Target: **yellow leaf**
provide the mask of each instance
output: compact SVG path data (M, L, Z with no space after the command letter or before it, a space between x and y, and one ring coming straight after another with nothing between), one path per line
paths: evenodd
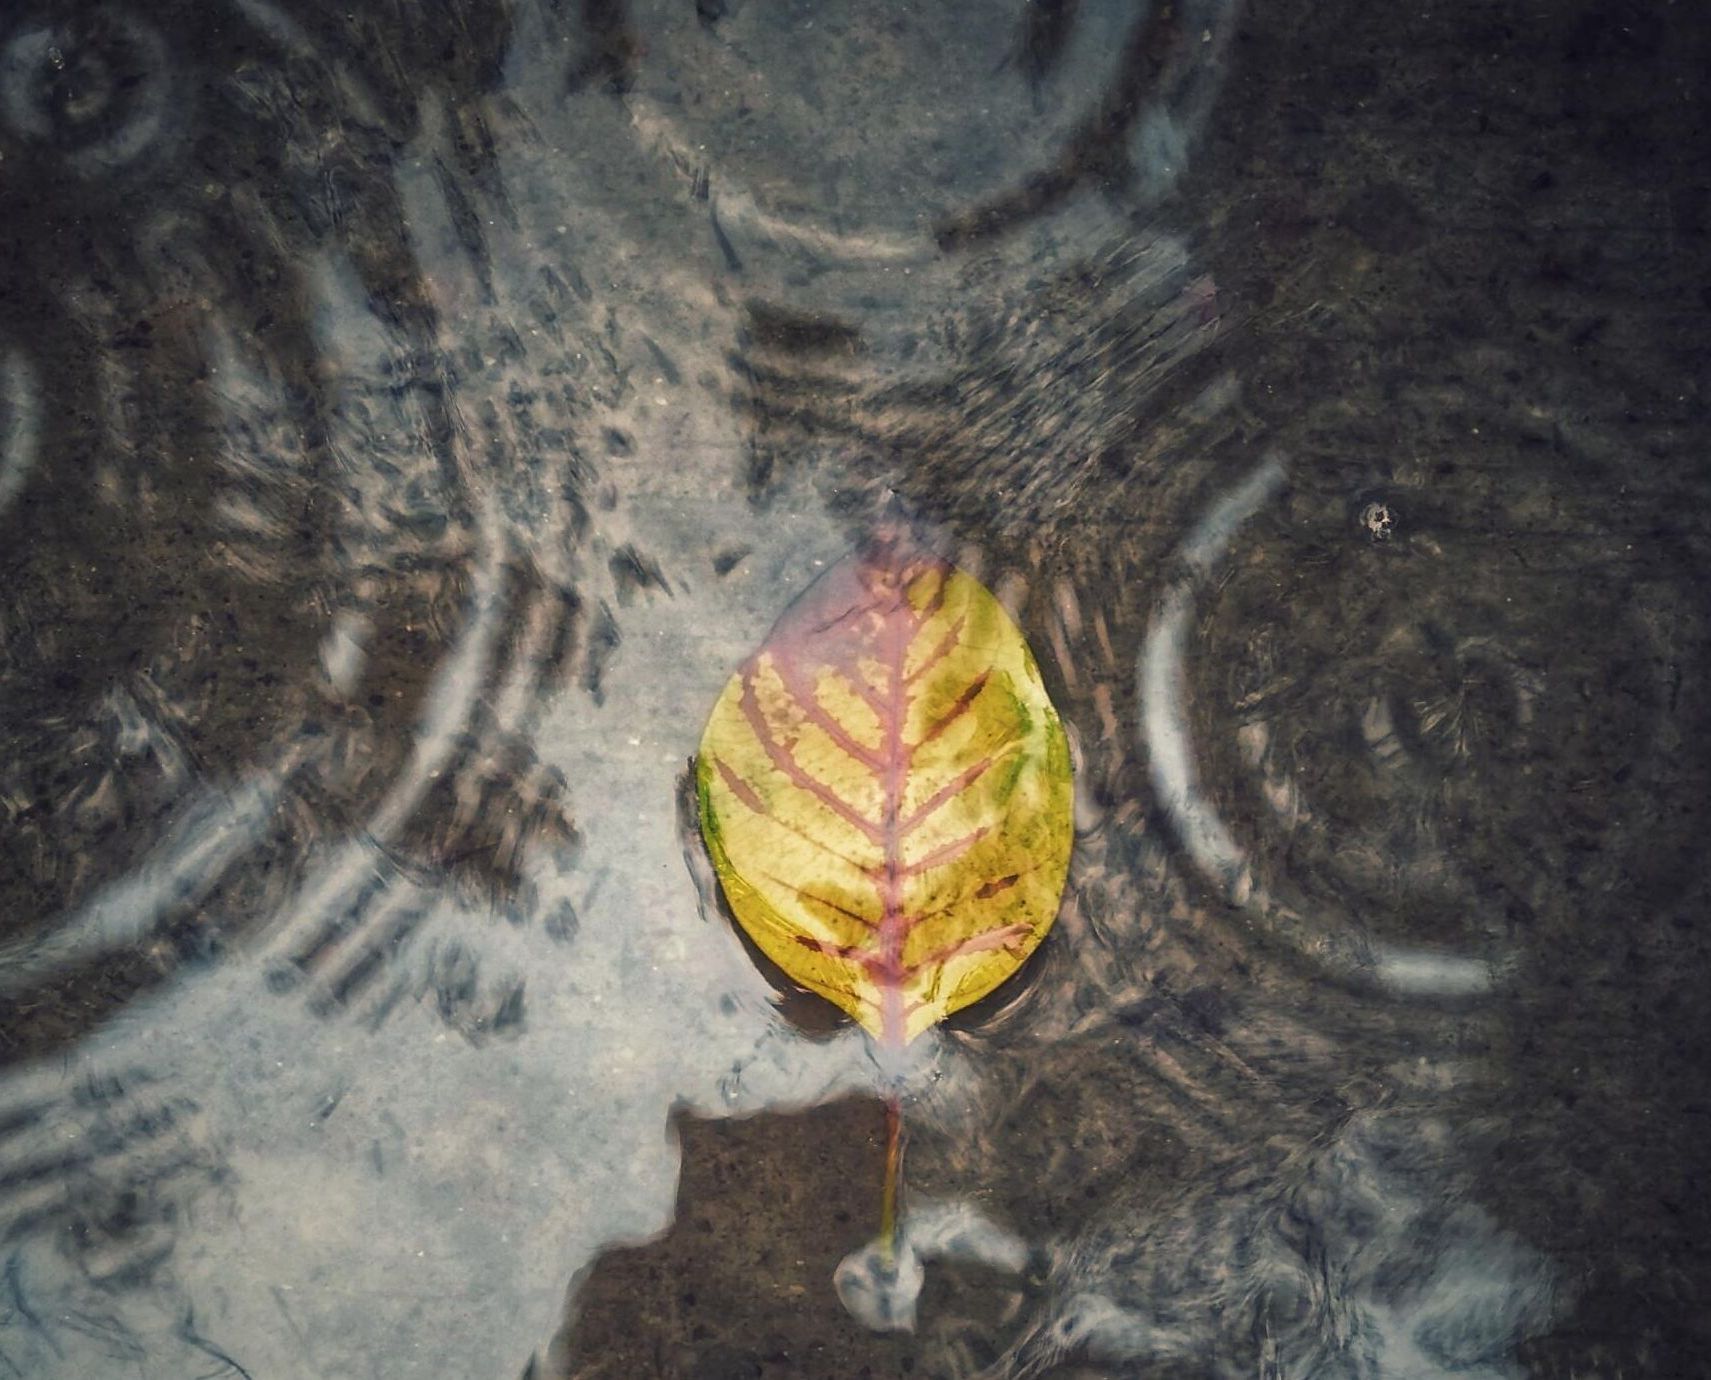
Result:
M883 1043L898 1046L1002 984L1041 941L1057 914L1072 844L1071 767L1064 733L1021 632L983 584L937 558L895 541L848 559L826 573L784 614L760 650L731 678L714 709L701 742L697 772L702 832L731 909L755 943L793 979L841 1007Z

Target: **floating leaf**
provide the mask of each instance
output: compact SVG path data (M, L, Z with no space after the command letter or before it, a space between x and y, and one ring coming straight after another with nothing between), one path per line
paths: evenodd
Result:
M697 773L702 832L730 907L751 938L788 975L849 1013L885 1046L898 1049L950 1013L985 996L1018 969L1055 920L1072 846L1071 766L1064 732L1020 631L987 589L967 574L902 542L888 541L829 570L785 613L758 652L733 676L715 707L701 742ZM896 1209L902 1147L900 1095L888 1095L881 1258L896 1259L901 1239Z
M896 541L840 563L817 581L783 616L759 651L731 679L711 715L698 758L702 831L732 911L756 944L793 979L841 1007L884 1044L900 1047L953 1011L985 996L1013 973L1045 935L1058 909L1072 843L1071 770L1064 732L1019 629L983 584L939 559Z

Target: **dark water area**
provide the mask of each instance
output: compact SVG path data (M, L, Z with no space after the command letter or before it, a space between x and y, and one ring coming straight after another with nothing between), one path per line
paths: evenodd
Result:
M746 0L161 3L10 3L0 19L0 1377L1129 1380L1675 1377L1711 1375L1711 969L1708 638L1711 15L1663 0L1447 5L981 0L939 5ZM904 1253L873 1270L889 1074L862 1033L770 966L733 926L696 830L692 759L721 687L803 589L900 515L1012 612L1065 724L1075 765L1075 847L1055 928L1014 980L909 1047Z

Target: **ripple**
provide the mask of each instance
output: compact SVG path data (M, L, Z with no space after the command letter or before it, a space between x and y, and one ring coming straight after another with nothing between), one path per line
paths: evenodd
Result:
M16 325L0 345L0 512L18 533L0 623L15 630L0 677L8 737L0 790L14 833L0 886L18 899L5 929L14 1058L108 1018L138 994L267 929L311 865L306 855L361 819L388 866L416 861L498 895L516 887L522 841L566 831L562 785L525 744L542 685L572 647L578 610L568 586L483 530L450 414L449 385L463 366L436 341L428 289L399 209L397 168L378 149L362 51L328 58L324 24L293 25L260 0L224 15L246 41L229 49L181 42L169 20L103 4L62 20L31 17L0 35L0 129L9 171L56 219L61 189L84 176L135 171L182 121L206 173L192 185L157 167L132 215L83 216L78 234L20 237L4 283L33 331L27 353ZM364 927L348 922L360 885L327 899L327 911L361 941L395 932L398 914ZM255 148L279 154L277 176L254 177ZM451 140L441 125L422 134L427 147Z
M1126 39L1136 22L1132 8L1099 0L1067 9L1051 38L1029 29L1030 5L994 0L957 15L899 5L797 4L787 16L752 6L737 7L710 23L698 22L692 6L642 0L630 6L630 21L647 44L624 94L642 132L689 171L703 170L727 232L747 241L755 234L793 240L814 252L877 262L901 262L933 249L925 229L1050 167L1125 71ZM790 133L808 110L816 111L823 138L806 143Z
M1272 457L1261 463L1251 475L1212 507L1179 548L1176 558L1187 574L1168 591L1147 635L1140 663L1143 727L1154 788L1194 863L1219 882L1235 904L1245 904L1252 896L1252 880L1245 851L1236 842L1216 808L1201 789L1187 715L1185 665L1194 590L1208 579L1241 525L1280 490L1287 474L1282 458Z
M1151 208L1178 183L1222 78L1226 51L1241 7L1232 0L1198 0L1186 6L1093 3L1050 7L989 0L979 15L903 7L885 15L857 6L803 6L782 23L775 11L747 5L696 19L687 6L646 1L621 12L631 33L619 86L635 132L701 208L728 271L776 295L788 284L795 308L833 303L874 323L857 305L900 293L915 302L911 334L920 337L924 301L939 306L967 287L939 282L970 252L1000 256L1019 274L1096 249L1112 235L1112 209ZM807 143L787 132L807 117L823 135ZM1113 173L1127 159L1130 176Z
M1265 917L1274 933L1339 977L1375 984L1395 995L1417 997L1471 997L1491 990L1494 964L1483 958L1401 948L1375 940L1361 930L1314 922L1275 900L1263 882L1256 887L1252 861L1201 784L1187 708L1190 631L1196 596L1218 570L1240 528L1280 493L1288 473L1281 457L1270 457L1208 509L1178 549L1176 559L1184 574L1167 592L1147 634L1140 661L1142 724L1154 789L1190 859L1235 905ZM1271 794L1281 812L1293 818L1301 808L1288 782ZM1248 741L1263 740L1248 724Z
M1671 651L1689 614L1659 581L1659 551L1641 555L1598 509L1595 488L1574 509L1546 479L1511 473L1500 511L1483 476L1337 495L1322 476L1298 473L1286 488L1280 463L1267 461L1211 504L1176 554L1180 572L1153 617L1139 666L1143 727L1154 788L1189 859L1223 897L1292 949L1340 978L1401 996L1465 1000L1495 991L1530 938L1531 921L1568 888L1585 893L1587 871L1614 879L1619 860L1580 856L1577 796L1595 781L1632 796L1644 812L1669 814L1656 793L1671 781ZM1553 630L1563 617L1594 618L1603 638L1565 651ZM1637 621L1634 579L1654 612Z
M0 513L4 513L26 484L39 452L42 417L36 373L24 351L12 345L0 351Z
M1522 1373L1512 1358L1519 1341L1546 1328L1565 1300L1558 1273L1543 1256L1458 1195L1448 1125L1428 1118L1365 1112L1315 1149L1290 1161L1227 1167L1127 1216L1117 1213L1078 1236L1055 1263L1052 1303L986 1380L1031 1380L1066 1360L1179 1365L1212 1374L1334 1377L1338 1380L1377 1380L1384 1376L1507 1380Z
M9 36L0 49L0 120L22 141L51 150L78 177L109 176L128 167L156 144L165 129L170 106L183 104L189 94L175 88L168 46L157 28L125 9L105 5L73 20L29 26Z

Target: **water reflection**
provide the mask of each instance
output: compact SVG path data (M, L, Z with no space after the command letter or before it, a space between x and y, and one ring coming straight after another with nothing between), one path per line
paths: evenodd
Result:
M1272 274L1244 237L1240 118L1203 142L1226 76L1269 149L1267 63L1241 50L1235 5L1007 4L979 8L450 2L426 11L238 0L229 5L18 7L0 21L0 172L19 212L0 244L0 804L7 821L0 930L0 1369L23 1375L1128 1375L1505 1375L1657 1350L1573 1330L1645 1255L1593 1239L1691 1155L1670 1130L1605 1192L1599 1162L1648 1102L1681 1099L1679 1055L1648 1082L1622 1066L1698 1027L1664 970L1701 894L1692 833L1704 787L1700 530L1673 505L1679 478L1634 476L1566 341L1542 383L1519 370L1533 344L1447 329L1382 375L1324 379L1306 346L1327 298L1378 320L1377 291L1335 279L1340 250L1303 244L1305 283ZM832 1272L872 1235L874 1066L852 1031L805 1033L723 919L679 796L705 713L790 598L896 505L1007 602L1038 653L1077 750L1077 848L1059 928L1019 981L924 1044L910 1073L911 1185L924 1272L882 1321L914 1307L915 1334L863 1332L838 1304ZM1348 201L1362 255L1420 246L1399 193ZM1410 420L1408 443L1364 420L1389 407ZM1663 474L1681 439L1662 428L1647 440ZM1260 304L1280 294L1296 320L1268 328Z
M1542 1330L1554 1315L1552 1273L1535 1250L1500 1232L1476 1207L1463 1203L1444 1167L1461 1150L1447 1126L1414 1117L1357 1116L1328 1145L1292 1163L1262 1155L1104 1221L1057 1270L1059 1294L1045 1324L1027 1335L999 1375L1039 1375L1065 1355L1107 1364L1189 1362L1214 1375L1430 1375L1510 1376L1515 1339Z

